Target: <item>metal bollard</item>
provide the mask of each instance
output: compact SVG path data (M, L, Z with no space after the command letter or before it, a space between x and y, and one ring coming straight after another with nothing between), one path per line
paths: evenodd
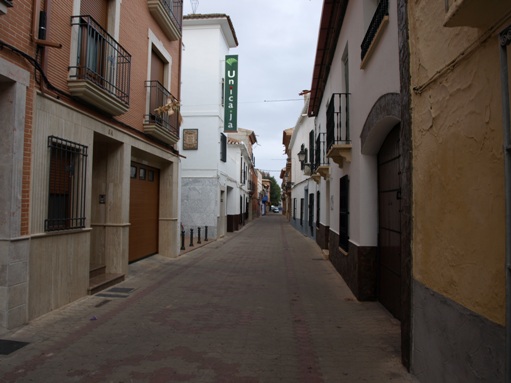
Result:
M202 228L198 227L198 239L197 244L201 244L201 229Z
M185 232L183 229L181 232L181 250L185 250Z
M205 226L205 241L208 241L208 228L209 227Z

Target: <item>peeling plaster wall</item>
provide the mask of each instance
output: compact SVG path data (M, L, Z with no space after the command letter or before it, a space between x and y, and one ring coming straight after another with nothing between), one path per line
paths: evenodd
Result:
M479 44L472 54L468 54L455 66L427 84L430 79L480 37L486 31L473 28L446 28L442 25L445 15L444 2L409 2L411 75L412 88L426 84L422 94L412 93L413 179L413 277L428 288L481 316L503 326L505 320L504 255L505 238L504 191L504 168L502 146L499 51L496 35Z

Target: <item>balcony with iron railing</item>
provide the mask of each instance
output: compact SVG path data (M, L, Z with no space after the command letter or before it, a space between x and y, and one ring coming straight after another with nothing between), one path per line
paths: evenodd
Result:
M144 117L144 132L168 144L173 145L179 141L179 111L177 110L171 109L161 112L156 109L168 104L177 99L158 81L146 81L145 85L147 93L148 112Z
M148 0L148 7L151 14L169 39L173 41L181 39L182 33L183 5L183 0Z
M330 158L342 168L344 161L351 162L351 149L352 147L350 137L349 93L333 93L330 99L327 110L326 119L326 157Z
M73 96L98 108L114 116L125 113L129 109L130 85L131 55L89 15L71 16L71 25L77 27L78 34L76 64L69 67L70 71L68 85L70 92Z
M388 23L389 17L389 0L380 0L377 7L370 24L367 30L361 45L361 68L365 67L381 36L383 32L384 28Z
M317 182L319 182L319 178L322 177L326 180L329 174L329 160L327 156L326 139L326 132L318 133L315 144L315 157L313 173L312 178Z

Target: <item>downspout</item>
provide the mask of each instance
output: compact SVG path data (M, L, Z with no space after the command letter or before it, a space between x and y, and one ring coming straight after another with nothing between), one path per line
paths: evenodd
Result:
M499 36L500 54L500 71L502 95L503 144L505 161L505 197L506 225L505 244L506 262L505 266L506 280L506 326L505 331L506 335L505 356L505 382L511 382L511 318L511 148L510 115L510 106L509 85L507 51L507 47L511 42L511 26L505 29Z
M32 9L33 14L32 15L32 28L31 35L32 41L39 45L43 46L47 46L57 48L62 48L62 44L54 42L39 39L39 27L41 4L41 0L33 0Z

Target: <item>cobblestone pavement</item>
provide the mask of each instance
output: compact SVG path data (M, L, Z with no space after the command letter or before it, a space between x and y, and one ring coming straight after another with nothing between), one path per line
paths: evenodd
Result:
M112 289L82 299L37 319L17 330L4 335L1 339L28 342L26 346L8 355L0 355L0 382L166 382L226 382L247 383L266 382L315 383L326 382L416 382L400 364L399 338L400 324L376 302L358 302L330 263L324 259L317 245L291 227L282 215L269 215L251 222L241 230L173 259L154 256L130 265L130 273L127 279Z

